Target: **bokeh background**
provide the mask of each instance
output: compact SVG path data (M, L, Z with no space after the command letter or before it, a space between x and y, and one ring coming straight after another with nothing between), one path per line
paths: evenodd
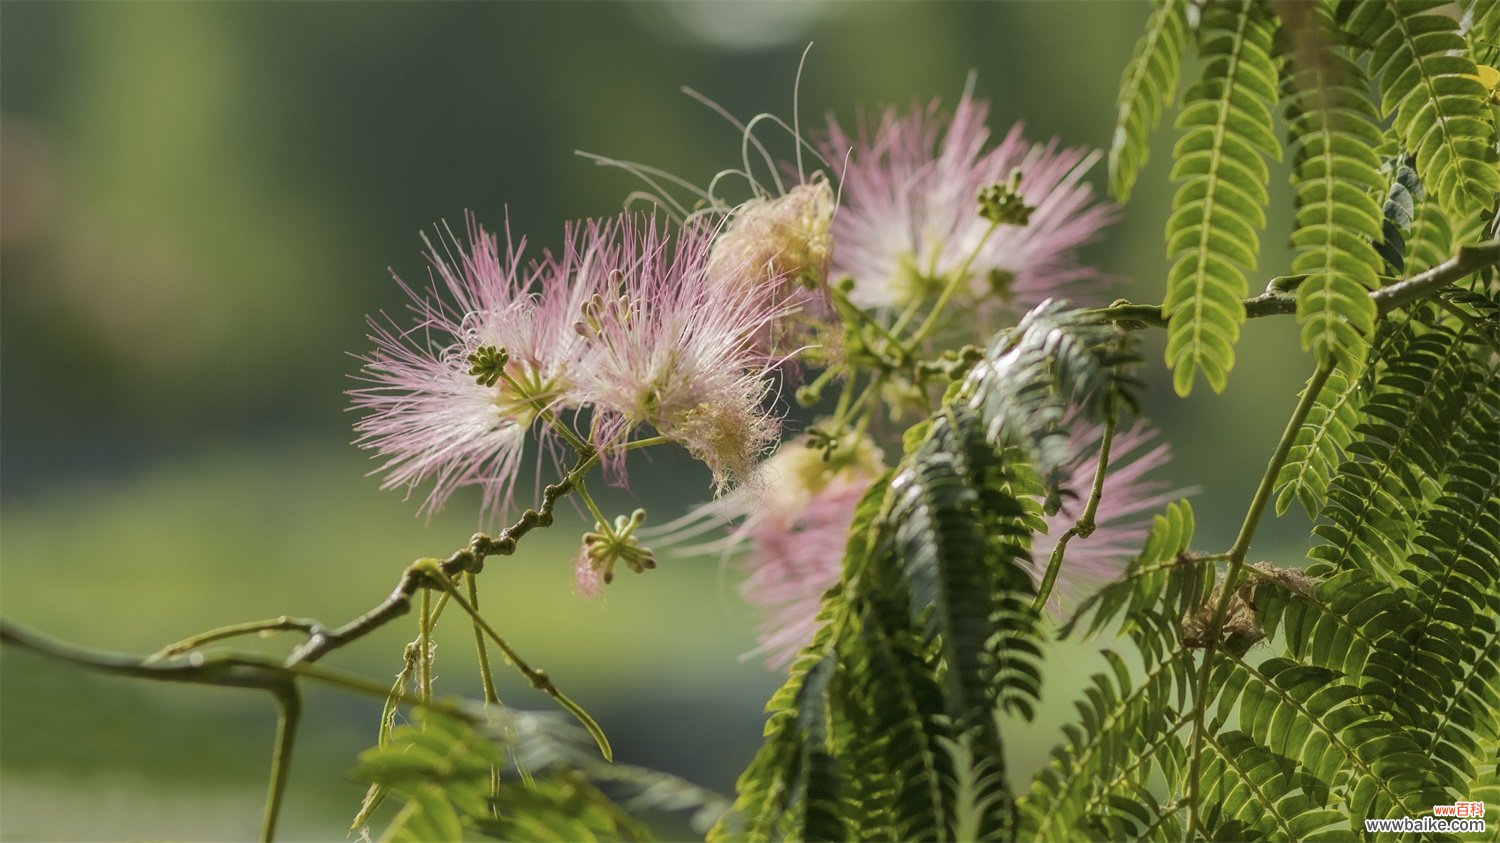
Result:
M364 315L403 306L389 271L424 278L419 232L468 209L543 246L560 241L562 220L614 212L637 182L574 155L580 149L662 166L700 182L739 160L738 132L678 90L689 84L744 118L765 110L789 117L798 58L813 43L800 89L804 127L938 96L952 103L973 70L998 134L1022 118L1034 138L1107 146L1118 79L1147 11L1144 2L927 3L11 3L0 5L0 603L4 615L82 644L143 653L212 625L289 613L338 623L378 601L410 558L448 553L476 527L474 498L461 496L428 523L399 494L379 491L366 455L353 448L344 392L365 348ZM486 606L497 627L602 721L623 760L663 768L727 793L760 739L762 704L779 679L752 658L754 619L716 559L670 560L646 577L625 576L597 603L572 595L570 566L579 520L528 538L522 553L486 571ZM90 675L9 651L0 656L0 831L9 839L246 839L256 830L274 718L268 699L216 689L153 686ZM1285 319L1251 322L1227 394L1173 398L1161 362L1161 331L1147 340L1148 411L1175 445L1169 481L1195 487L1202 546L1227 547L1309 365ZM341 839L363 789L341 777L374 736L379 701L313 690L282 827L288 839ZM1160 301L1170 132L1164 131L1129 209L1089 256L1121 280L1119 295ZM1009 730L1018 776L1040 765L1093 662L1081 649L1058 647L1039 722ZM703 471L667 456L637 469L631 489L611 492L607 509L647 505L658 523L710 494ZM385 681L415 625L400 622L332 657L328 663ZM439 636L438 687L477 694L467 627L454 623ZM1294 514L1265 525L1254 553L1286 564L1302 557L1307 524ZM1285 271L1286 214L1273 214L1262 278ZM501 695L519 707L547 705L507 673ZM290 639L250 643L279 653Z

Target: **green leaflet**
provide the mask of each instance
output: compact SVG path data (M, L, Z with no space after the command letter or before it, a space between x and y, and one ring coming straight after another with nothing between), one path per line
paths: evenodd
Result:
M385 744L362 753L352 778L381 785L400 806L380 839L418 842L458 840L479 834L506 839L573 841L648 839L650 835L594 785L609 781L631 810L692 811L694 824L704 827L728 808L724 798L662 772L600 761L586 732L569 722L546 716L493 708L486 709L492 720L480 726L422 709L413 710L413 723L395 729ZM534 772L532 780L503 780L497 793L492 794L491 769L505 767L512 758Z
M1378 82L1382 116L1394 116L1394 125L1407 149L1413 153L1427 189L1451 215L1463 216L1470 210L1491 205L1500 187L1500 171L1496 170L1495 134L1484 90L1456 20L1444 12L1442 0L1404 0L1398 4L1386 0L1363 0L1340 8L1341 19L1356 44L1369 56L1370 75ZM1487 17L1480 24L1487 29L1491 26Z
M1364 416L1348 449L1350 453L1329 485L1327 502L1314 532L1327 543L1314 548L1310 554L1339 568L1359 567L1393 581L1408 564L1417 517L1431 505L1447 467L1453 463L1460 421L1487 400L1494 373L1486 361L1488 353L1475 336L1428 317L1412 323L1406 330L1406 337L1393 341L1399 350L1381 377L1378 391L1363 405Z
M1172 262L1162 309L1169 319L1166 357L1178 395L1188 395L1199 372L1217 393L1225 387L1245 313L1242 301L1249 287L1243 272L1256 268L1260 231L1264 229L1269 173L1264 158L1280 158L1280 145L1273 134L1271 109L1277 98L1278 59L1274 58L1272 43L1274 24L1266 5L1248 0L1217 2L1206 4L1200 29L1199 52L1205 63L1201 79L1186 92L1176 126L1183 132L1174 149L1173 180L1180 183L1166 229L1167 255Z
M1493 66L1500 60L1500 10L1497 5L1486 0L1466 0L1462 4L1464 9L1463 28L1476 62Z
M1313 56L1304 68L1294 62L1284 84L1288 135L1293 152L1292 181L1296 210L1292 243L1297 252L1291 270L1306 276L1297 289L1297 314L1303 348L1336 361L1344 371L1355 375L1361 370L1374 330L1376 306L1367 293L1379 286L1381 259L1374 245L1382 236L1382 213L1370 189L1382 181L1375 149L1382 142L1373 107L1368 100L1363 72L1332 41L1336 36L1326 10L1311 3L1306 8L1305 52Z
M1468 782L1495 762L1494 748L1500 736L1500 620L1492 615L1477 619L1474 627L1467 631L1464 637L1467 662L1463 663L1460 682L1449 697L1434 711L1435 717L1431 726L1418 733L1426 749L1426 760L1460 793L1469 792Z
M1176 695L1190 687L1191 677L1182 649L1178 646L1135 683L1124 660L1109 649L1104 652L1112 671L1094 675L1083 699L1075 703L1080 715L1080 725L1065 728L1066 742L1052 751L1052 762L1038 772L1022 802L1022 839L1065 839L1085 834L1097 834L1113 839L1143 834L1131 824L1132 807L1150 793L1138 784L1150 777L1154 766L1165 770L1174 765L1157 760L1181 749L1176 733L1181 724Z
M362 752L359 765L350 775L359 780L381 785L404 804L380 839L392 841L460 840L467 819L469 825L487 813L491 767L503 767L507 761L498 748L461 721L419 709L413 713L414 724L395 728L387 744Z
M1138 41L1121 83L1116 122L1108 158L1111 192L1121 204L1127 200L1137 174L1146 162L1149 150L1149 136L1158 124L1163 106L1170 103L1175 93L1186 40L1184 0L1158 0L1147 23L1145 34Z
M1270 752L1297 761L1305 792L1320 796L1337 786L1347 806L1346 820L1351 831L1359 830L1358 821L1366 817L1411 816L1426 810L1428 805L1442 801L1444 793L1423 758L1421 747L1405 730L1360 701L1361 690L1335 671L1299 664L1284 658L1271 658L1256 666L1226 653L1225 680L1218 684L1221 708L1227 700L1237 701L1240 730Z
M1493 624L1500 611L1500 592L1494 584L1500 579L1500 460L1490 439L1467 438L1448 476L1442 494L1417 525L1412 566L1403 572L1418 612L1412 622L1370 669L1373 690L1397 721L1438 739L1450 731L1447 726L1472 722L1478 712L1494 711L1493 665L1484 655L1493 651ZM1472 755L1446 757L1456 768L1458 786L1479 760ZM1496 428L1492 415L1485 425L1492 434Z
M1209 840L1243 840L1263 837L1280 840L1311 841L1353 840L1353 836L1342 813L1321 806L1304 792L1302 781L1293 773L1287 759L1272 752L1238 730L1207 735L1200 793L1206 806L1203 819Z
M1322 508L1330 478L1344 457L1345 450L1354 437L1354 430L1359 421L1364 394L1360 389L1360 378L1350 376L1336 368L1321 387L1317 401L1302 424L1287 460L1278 473L1276 511L1279 516L1288 509L1294 499L1300 502L1310 517Z

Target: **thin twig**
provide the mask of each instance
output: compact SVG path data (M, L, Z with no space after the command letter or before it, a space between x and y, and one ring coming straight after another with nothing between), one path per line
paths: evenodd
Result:
M174 657L200 648L208 644L235 637L279 631L299 631L311 636L320 626L315 620L294 618L283 616L272 619L229 625L205 632L176 642L165 647L148 657L147 661L157 661Z
M1059 538L1051 554L1048 566L1032 606L1033 612L1039 613L1044 609L1057 580L1067 545L1074 537L1086 539L1096 530L1095 518L1102 495L1103 487L1108 468L1112 441L1116 426L1116 414L1111 412L1106 415L1098 462L1091 489L1084 511L1075 524L1066 530Z
M499 705L500 703L494 680L484 635L481 627L476 620L473 624L473 629L483 694L486 704ZM465 579L469 599L477 615L480 609L477 578L469 574ZM498 767L492 767L490 772L491 796L496 799L500 796L501 772ZM491 812L497 810L492 803Z
M1491 240L1461 247L1454 257L1410 278L1387 285L1369 293L1381 315L1427 297L1477 271L1500 263L1500 240ZM1092 310L1093 314L1101 319L1132 327L1131 323L1165 328L1169 321L1161 306L1121 302L1109 306ZM1279 290L1269 290L1263 294L1243 300L1247 318L1296 313L1296 296Z
M430 589L421 589L418 638L419 646L419 694L423 700L432 700L432 669L433 650L431 638L432 626L432 605Z
M1205 713L1214 658L1222 625L1231 599L1238 587L1238 581L1259 521L1272 496L1276 479L1289 454L1302 425L1334 367L1334 361L1330 358L1321 362L1310 380L1290 418L1257 488L1239 532L1228 554L1228 565L1206 635L1203 660L1199 670L1193 702L1193 730L1189 760L1187 838L1191 838L1196 831L1199 818L1198 792Z
M612 749L604 733L595 720L580 706L560 690L545 671L530 665L478 612L457 590L450 579L442 575L442 567L438 560L420 560L410 569L420 575L424 574L446 590L454 602L464 609L513 664L528 680L535 689L547 694L579 721L596 741L602 754L607 761L612 761Z
M272 692L277 701L279 712L276 739L273 751L271 772L263 818L261 839L263 843L271 843L285 795L291 758L302 709L300 693L294 681Z
M574 489L582 474L597 461L597 456L591 456L583 461L559 483L544 487L540 509L527 509L514 524L492 537L483 533L475 533L468 546L456 551L440 563L445 576L449 579L465 571L478 573L487 557L512 555L520 539L536 527L551 526L556 501ZM389 596L374 608L336 629L317 628L305 643L289 656L286 663L290 665L314 662L336 649L361 638L388 622L409 612L411 608L411 598L424 583L424 576L408 567Z

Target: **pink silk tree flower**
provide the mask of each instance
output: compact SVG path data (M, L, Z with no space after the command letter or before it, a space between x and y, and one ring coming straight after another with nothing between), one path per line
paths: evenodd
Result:
M827 299L826 283L833 245L830 229L837 201L826 179L819 172L810 179L792 186L780 195L755 196L728 212L709 252L708 276L721 283L750 285L764 290L784 306L785 313L756 339L761 346L777 356L791 355L816 342L816 334L831 321L832 311Z
M839 581L847 538L857 503L884 469L880 451L868 438L835 452L832 459L824 461L823 450L808 448L806 436L787 441L756 469L755 475L747 484L657 530L660 544L676 544L681 554L714 553L735 557L744 577L738 588L742 596L763 613L760 644L753 653L765 655L770 668L785 667L814 636L821 595ZM691 546L688 541L728 525L728 530L717 539Z
M795 185L782 195L752 198L733 209L711 248L708 272L713 276L739 276L749 283L764 286L804 281L815 287L826 279L833 245L830 229L834 214L836 200L826 179L818 174L807 182Z
M955 272L967 273L957 299L974 304L981 319L1012 307L1027 308L1050 296L1078 297L1098 275L1077 263L1073 253L1116 217L1113 206L1096 204L1084 176L1099 155L1074 148L1061 148L1055 140L1044 145L1027 143L1018 124L995 146L989 147L988 105L965 92L951 116L941 114L936 104L903 114L888 109L875 127L864 126L854 138L833 121L820 151L829 162L848 162L841 178L842 206L832 225L835 249L831 278L852 277L851 301L867 309L899 309L915 298L941 290ZM983 188L1006 181L1018 171L1020 198L1034 209L1025 225L1001 225L986 234L992 224L978 213L978 195Z
M748 476L763 453L780 435L780 421L770 410L775 362L758 340L785 311L766 286L729 281L735 274L712 275L707 271L714 229L691 223L671 234L653 218L626 215L594 230L587 248L589 287L598 291L584 307L576 331L585 338L586 358L579 371L580 392L593 408L592 444L604 457L606 466L619 478L626 444L634 432L644 426L680 445L709 467L721 492Z
M1058 612L1120 574L1126 561L1140 552L1150 529L1153 515L1182 494L1181 490L1169 491L1164 482L1152 479L1151 474L1170 460L1170 448L1154 429L1139 421L1116 431L1112 439L1110 458L1095 518L1096 529L1088 538L1076 537L1068 543L1054 591L1048 601L1048 607ZM1083 514L1096 472L1103 427L1075 417L1069 421L1069 451L1074 457L1065 465L1064 494L1059 512L1046 517L1047 532L1035 534L1028 571L1036 584L1041 582L1058 539Z
M433 483L421 511L436 512L458 487L480 486L483 516L501 518L510 507L514 486L523 462L528 434L537 436L539 451L556 453L555 429L538 417L579 403L573 378L584 342L572 328L588 290L571 285L568 274L557 269L583 259L572 248L545 263L522 267L523 244L509 241L502 253L497 237L483 230L470 215L466 244L449 232L436 244L424 237L434 277L423 290L399 281L410 297L414 324L403 329L390 320L369 320L375 350L365 358L360 379L371 385L351 391L354 407L366 415L356 424L357 444L375 452L383 462L377 472L386 475L381 488L407 487L408 493L429 480ZM505 377L486 380L472 372L481 349L502 350Z
M736 553L746 576L740 594L764 613L758 652L766 654L769 667L782 668L813 638L822 595L840 580L846 538L859 500L880 473L878 459L856 458L821 476L812 470L822 455L792 442L767 461L748 492L738 492L672 525L684 539L708 530L713 517L739 522L721 540L682 550ZM1127 560L1142 549L1154 512L1175 497L1149 475L1169 459L1169 448L1141 423L1116 432L1094 532L1088 539L1076 538L1068 546L1050 605L1055 611L1119 574ZM1093 480L1102 428L1079 421L1070 437L1076 458L1066 468L1062 509L1046 519L1047 532L1034 534L1028 574L1039 584L1059 535L1074 524L1083 511Z

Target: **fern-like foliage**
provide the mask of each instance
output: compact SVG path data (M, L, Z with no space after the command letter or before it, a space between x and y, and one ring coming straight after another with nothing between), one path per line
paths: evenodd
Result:
M1495 138L1484 90L1456 19L1447 14L1442 0L1360 0L1340 6L1340 17L1353 39L1369 56L1370 75L1378 82L1382 115L1393 115L1394 125L1406 148L1413 153L1428 190L1452 214L1462 216L1470 210L1491 205L1500 187L1500 172L1496 168Z
M857 508L840 585L825 598L820 630L768 707L767 741L740 780L734 809L713 829L712 840L889 838L919 840L1010 838L1017 832L1017 808L1010 791L998 712L1030 718L1040 695L1040 636L1031 580L1025 572L1030 540L1048 491L1041 470L1064 456L1057 448L1057 426L1070 409L1105 413L1131 404L1133 384L1121 369L1132 358L1119 330L1057 303L1046 303L997 340L941 409L908 437L908 452L893 475L876 484Z
M1454 460L1459 421L1494 399L1494 371L1476 334L1434 318L1414 320L1405 328L1409 336L1396 342L1400 350L1380 379L1379 388L1365 404L1363 420L1350 447L1351 455L1330 484L1324 522L1314 529L1328 544L1315 548L1312 555L1342 569L1356 566L1394 581L1409 566L1417 516L1426 511Z
M974 366L962 389L967 403L977 411L991 441L1010 443L1026 449L1032 462L1047 472L1067 459L1066 445L1058 430L1069 412L1077 409L1097 419L1108 407L1135 408L1138 382L1129 375L1127 367L1137 360L1129 335L1110 325L1100 324L1081 310L1070 310L1065 302L1051 299L1037 306L1014 328L997 335L985 357Z
M1187 395L1200 371L1216 393L1225 387L1245 311L1242 301L1249 287L1244 272L1256 268L1260 233L1265 228L1269 173L1265 158L1279 158L1282 150L1272 130L1272 109L1277 101L1279 62L1273 49L1274 20L1265 4L1251 0L1206 3L1199 31L1199 52L1205 63L1201 79L1186 92L1176 126L1183 132L1174 149L1173 180L1180 182L1166 232L1168 256L1172 261L1163 308L1169 319L1166 359L1174 371L1174 386L1179 395Z
M1328 42L1337 36L1327 11L1311 3L1307 9L1305 67L1294 61L1284 84L1288 133L1293 151L1292 183L1297 207L1292 242L1297 251L1291 269L1306 276L1297 289L1297 313L1303 348L1337 361L1344 372L1354 375L1361 371L1378 312L1367 292L1377 287L1381 259L1374 244L1381 239L1383 218L1371 188L1381 182L1376 151L1381 135L1362 71L1340 48Z
M1448 764L1455 786L1467 779L1484 760L1475 737L1447 728L1456 721L1473 728L1492 720L1500 705L1496 692L1494 625L1500 614L1500 596L1493 585L1500 577L1500 458L1491 441L1464 435L1439 497L1418 522L1411 565L1402 572L1417 612L1405 635L1384 651L1369 687L1396 719L1432 739L1433 754ZM1500 395L1492 390L1474 418L1479 437L1496 432ZM1452 749L1438 756L1437 742L1448 741ZM1493 728L1485 724L1476 736L1486 736Z
M1049 762L1025 787L1012 789L999 715L1030 716L1040 698L1039 649L1044 643L1021 564L1066 456L1059 430L1074 411L1099 419L1135 406L1128 332L1051 301L999 336L932 417L908 431L904 459L859 505L839 585L825 597L821 631L771 705L765 746L742 778L735 809L716 828L715 839L1366 840L1363 819L1420 816L1456 799L1500 799L1500 346L1500 281L1491 267L1456 277L1491 246L1458 250L1495 232L1495 122L1476 63L1496 35L1496 3L1468 2L1461 24L1438 0L1357 0L1291 6L1250 0L1157 1L1124 78L1111 157L1111 188L1124 199L1145 161L1147 138L1173 90L1190 34L1202 60L1200 79L1184 95L1171 177L1178 185L1166 233L1171 267L1162 308L1175 390L1187 395L1200 373L1216 392L1226 385L1267 218L1269 162L1282 154L1271 115L1284 111L1294 194L1292 273L1254 301L1257 315L1285 311L1293 284L1302 343L1319 361L1234 545L1224 553L1195 548L1193 508L1176 502L1157 517L1141 552L1062 626L1062 636L1109 637L1104 670L1091 677ZM1247 556L1271 492L1279 515L1298 502L1315 523L1307 568Z
M1158 0L1148 20L1145 32L1137 43L1121 84L1115 128L1108 158L1111 192L1121 202L1126 202L1139 170L1145 165L1149 151L1149 135L1157 126L1163 106L1170 103L1175 93L1187 37L1185 18L1186 4L1185 0Z
M381 785L404 804L387 829L381 840L400 841L453 840L462 838L465 825L473 826L476 818L487 815L491 769L507 763L502 751L460 720L417 710L414 724L395 728L387 745L368 750L360 756L361 764L351 774L355 779Z
M704 828L727 809L727 802L716 794L657 771L600 761L589 737L574 724L554 717L491 707L475 713L479 725L424 709L414 710L412 723L394 729L386 743L362 753L352 778L380 785L400 806L379 838L384 841L460 840L478 834L506 840L574 841L651 839L649 831L624 811L691 811L694 823ZM491 773L513 760L532 773L524 780L503 780L497 788ZM618 804L600 788L617 792L624 804Z
M1203 619L1224 587L1213 557L1192 552L1191 509L1180 503L1158 518L1144 550L1120 578L1087 601L1064 631L1096 635L1116 627L1138 651L1140 666L1108 652L1110 671L1094 677L1079 707L1081 717L1021 802L1024 836L1034 839L1152 839L1185 832L1182 801L1196 799L1193 835L1214 839L1348 839L1361 833L1363 818L1418 816L1491 780L1500 705L1497 629L1500 604L1500 387L1493 352L1466 323L1430 304L1384 325L1370 363L1353 388L1369 395L1340 421L1338 401L1352 391L1349 381L1325 385L1295 440L1296 470L1280 474L1284 502L1296 496L1320 519L1318 561L1304 573L1258 563L1234 596L1211 675L1200 678ZM1203 732L1190 742L1188 710L1203 710ZM1277 642L1269 653L1258 652L1257 640ZM1166 790L1140 786L1156 776ZM1195 746L1198 776L1191 778Z
M957 405L934 418L922 440L890 482L878 486L859 509L845 563L845 592L827 599L822 628L769 706L768 740L740 781L734 810L714 829L711 840L847 839L861 829L893 829L901 839L950 839L960 799L978 809L977 820L985 836L1007 835L1014 829L1014 806L1006 791L1003 741L991 712L1003 704L1025 712L1039 691L1035 620L1027 608L1031 589L1023 568L1029 536L1024 505L1002 489L1027 485L1024 475L1009 476L1008 457L1019 452L990 444L978 413ZM900 763L843 776L833 759L855 757L872 748ZM964 768L954 766L953 741L968 750ZM1044 491L1032 480L1029 496L1039 498ZM861 791L847 792L856 780Z
M1463 23L1467 39L1476 62L1493 66L1500 60L1500 8L1486 0L1466 0L1463 4L1464 12Z
M1181 617L1206 598L1212 567L1187 552L1195 529L1191 506L1186 501L1171 505L1154 523L1143 552L1130 564L1121 580L1104 588L1081 607L1064 634L1087 621L1090 634L1118 623L1141 651L1146 675L1134 680L1124 658L1109 650L1104 651L1111 671L1093 676L1083 699L1077 703L1081 722L1065 729L1067 741L1052 752L1052 762L1037 774L1021 803L1023 839L1150 838L1156 832L1180 834L1177 818L1163 812L1144 783L1156 769L1171 777L1185 749L1179 733L1185 724L1179 703L1191 684L1191 667L1181 635Z
M1280 470L1276 481L1278 494L1276 505L1277 515L1284 513L1296 499L1310 516L1319 511L1326 496L1328 484L1336 468L1343 460L1346 448L1353 439L1365 393L1360 388L1360 379L1351 377L1341 370L1335 369L1321 386L1316 402L1300 427L1288 458Z

